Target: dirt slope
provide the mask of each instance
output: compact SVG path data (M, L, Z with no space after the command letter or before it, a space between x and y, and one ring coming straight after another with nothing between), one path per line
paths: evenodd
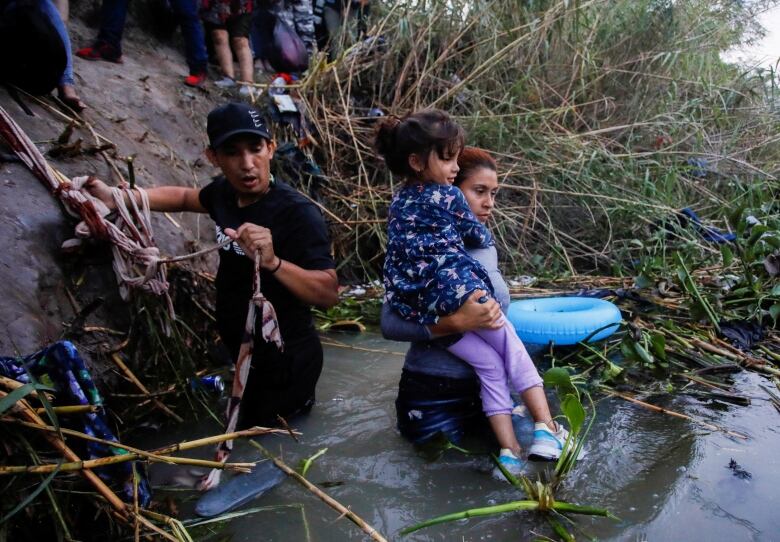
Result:
M0 162L0 299L4 300L0 316L0 356L29 353L60 337L75 314L75 307L83 307L99 296L106 301L86 319L89 326L107 326L121 330L127 319L127 307L119 300L107 249L96 248L81 256L63 256L58 248L65 239L72 237L73 223L44 185L19 163ZM124 65L74 59L78 90L89 107L81 116L93 129L116 145L116 164L123 173L127 170L121 158L133 154L138 185L204 185L214 172L201 153L205 145L205 113L227 97L208 90L190 89L181 84L187 68L180 50L160 43L139 32L130 30L126 35ZM66 117L32 100L25 100L36 116L27 116L5 91L0 90L0 105L9 112L48 158L51 165L69 176L97 175L113 185L117 179L102 157L85 155L55 159L46 154L69 123ZM206 216L159 216L153 218L157 242L164 254L179 255L214 242L211 223ZM88 43L96 32L77 19L68 22L74 47ZM83 140L83 147L96 143L91 131L84 125L76 129L70 141ZM96 340L85 333L77 343L88 355ZM214 270L215 259L209 258L195 264Z

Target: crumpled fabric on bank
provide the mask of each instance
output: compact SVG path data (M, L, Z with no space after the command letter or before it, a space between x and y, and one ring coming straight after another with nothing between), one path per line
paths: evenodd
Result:
M103 409L103 401L85 364L74 345L68 341L59 341L35 353L22 358L0 357L0 375L25 383L31 382L33 377L37 382L56 389L55 406L90 405L101 407L100 411L59 416L61 424L64 426L104 440L118 442L107 423ZM133 477L132 464L130 461L93 469L106 482L118 486L120 496L127 502L133 502ZM126 450L90 441L82 441L85 445L87 457L82 459L95 459L109 456L127 454ZM146 507L151 500L151 489L145 477L138 471L138 501L140 506Z
M724 320L720 322L720 336L724 338L735 347L744 351L750 351L754 346L762 341L765 337L765 331L763 326L758 323L745 320Z

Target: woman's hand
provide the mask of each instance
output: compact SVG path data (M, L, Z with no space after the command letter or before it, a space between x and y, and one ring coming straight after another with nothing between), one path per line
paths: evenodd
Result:
M464 304L454 313L440 318L437 324L429 326L432 336L436 337L476 330L477 329L497 329L501 327L503 315L499 303L492 298L488 298L483 304L479 300L484 296L488 296L488 292L477 290L471 294Z
M99 179L92 177L91 176L83 186L84 189L92 196L96 198L106 205L107 208L112 211L116 209L116 207L111 188L104 182Z
M279 262L277 257L274 252L272 235L270 229L251 223L244 223L236 230L229 228L225 228L225 234L237 242L246 255L254 260L255 254L259 252L261 260L260 264L263 269L275 269Z

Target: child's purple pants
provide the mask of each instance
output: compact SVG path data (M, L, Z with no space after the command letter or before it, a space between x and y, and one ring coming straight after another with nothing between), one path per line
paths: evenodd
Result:
M470 364L478 375L481 387L480 394L483 410L487 416L512 413L513 404L509 390L521 393L532 387L542 385L542 380L533 362L511 324L504 318L502 327L494 330L482 329L465 333L459 341L447 348L448 351Z

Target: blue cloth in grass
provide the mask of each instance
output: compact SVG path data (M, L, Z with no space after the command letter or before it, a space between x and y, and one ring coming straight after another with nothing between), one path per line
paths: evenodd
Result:
M106 422L102 398L93 381L90 373L74 345L68 341L59 341L35 353L22 358L0 357L0 375L24 383L37 382L56 389L55 401L56 405L91 405L101 407L99 411L62 416L60 421L73 429L106 441L119 442ZM133 502L134 489L132 465L129 461L95 469L96 473L107 482L121 486L120 496L127 502ZM85 440L87 459L94 459L116 455L128 454L127 450ZM146 507L151 500L151 489L145 477L138 472L138 502L141 507Z

